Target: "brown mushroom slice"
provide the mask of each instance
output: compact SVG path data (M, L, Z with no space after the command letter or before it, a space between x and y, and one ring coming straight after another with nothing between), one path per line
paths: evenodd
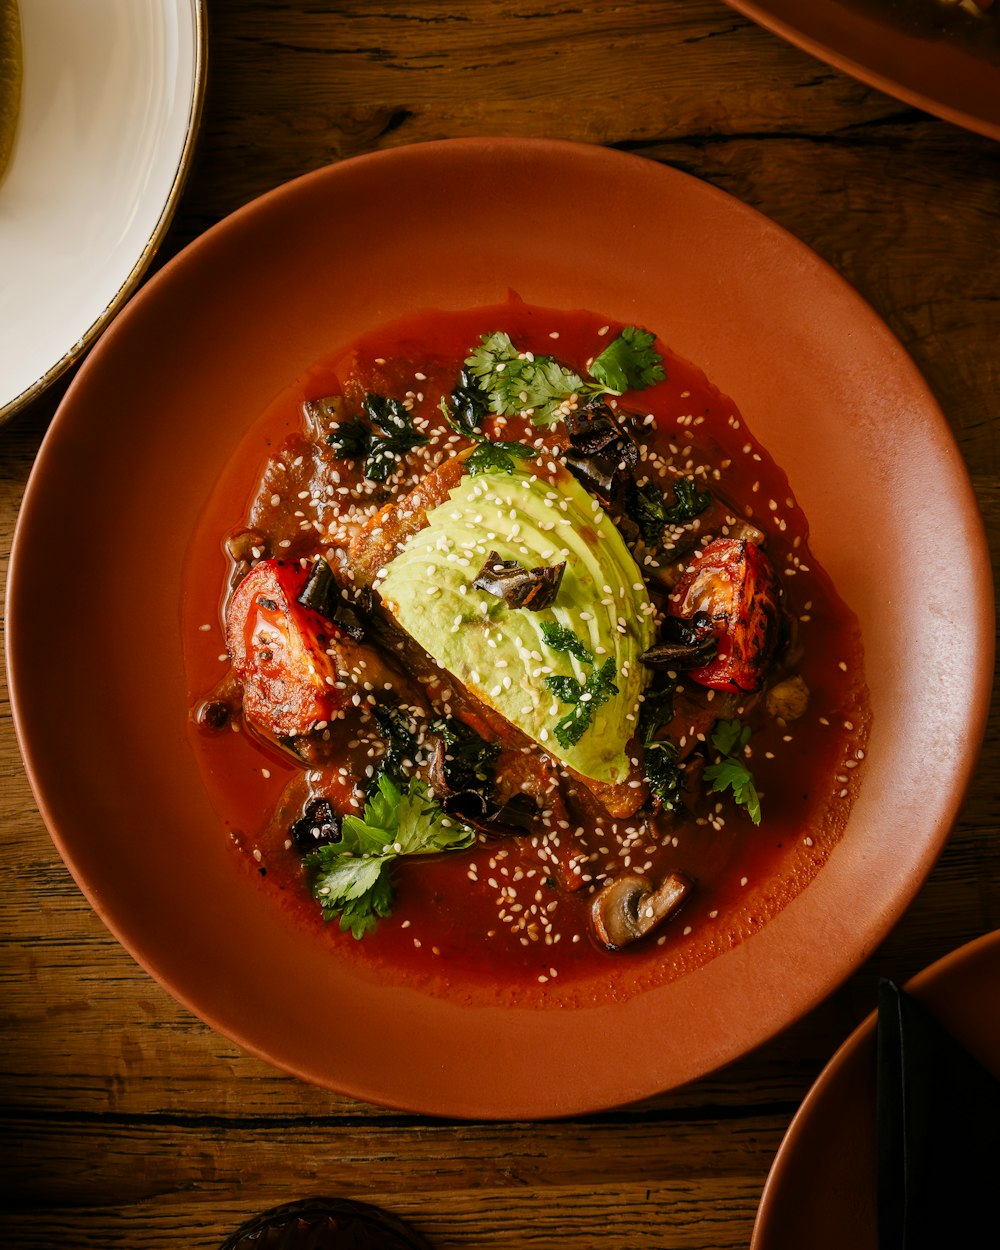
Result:
M655 888L647 877L637 874L628 874L610 880L594 897L590 913L593 932L599 943L611 953L645 936L677 910L693 889L693 882L681 874L672 872Z
M793 675L778 683L769 690L765 697L765 707L769 716L784 723L798 719L807 711L810 698L810 692L808 686L800 675Z

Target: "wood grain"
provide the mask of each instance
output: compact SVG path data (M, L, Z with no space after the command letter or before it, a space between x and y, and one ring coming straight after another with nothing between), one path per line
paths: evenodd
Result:
M879 975L904 979L959 945L1000 925L1000 712L995 698L980 765L941 861L896 929L850 980L802 1020L751 1056L693 1085L614 1112L545 1124L447 1122L360 1104L285 1076L205 1027L171 999L110 936L62 865L38 814L22 769L4 688L0 716L2 1062L4 1243L24 1250L131 1247L147 1250L216 1247L243 1218L276 1203L323 1192L366 1198L413 1220L441 1250L468 1247L604 1250L747 1247L767 1170L794 1111L832 1052L872 1009ZM994 557L1000 552L1000 263L1000 145L913 110L824 66L712 0L542 3L495 0L322 3L317 0L217 0L209 7L210 71L203 127L187 189L157 265L244 202L299 174L360 153L444 137L498 134L547 136L615 146L685 170L757 207L816 250L860 291L908 349L942 406L973 480ZM0 430L0 544L6 564L21 494L64 382Z

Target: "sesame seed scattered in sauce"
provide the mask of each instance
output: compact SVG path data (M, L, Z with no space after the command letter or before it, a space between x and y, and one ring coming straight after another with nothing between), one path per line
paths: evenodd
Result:
M727 795L695 822L642 808L635 819L578 824L575 806L564 807L564 791L577 780L563 770L552 782L554 798L540 799L531 837L503 843L494 855L480 838L471 850L455 856L454 879L473 895L489 894L490 913L480 930L494 948L526 952L506 957L511 968L525 968L551 995L577 961L596 958L579 919L600 886L626 869L657 877L667 865L683 869L687 856L697 856L697 838L751 842L755 832ZM445 425L437 405L454 383L454 371L445 372L437 362L410 361L405 371L389 351L367 357L381 372L371 376L406 379L397 394L429 443L401 456L383 485L361 479L359 466L340 460L319 478L309 457L290 456L276 469L260 502L288 519L286 532L266 534L267 542L252 548L254 561L291 548L291 560L306 560L319 548L342 574L345 600L353 577L347 555L352 538L371 523L385 499L411 487L430 469L471 445ZM714 490L732 489L732 474L746 475L739 458L760 467L748 492L758 495L770 544L781 534L779 569L789 586L809 573L808 563L800 560L794 498L771 471L736 414L704 411L699 388L674 385L675 444L661 435L669 420L650 398L632 418L643 471L669 494L674 479L690 476ZM471 626L494 632L489 603L480 604L470 581L490 550L484 543L505 545L503 559L518 553L525 565L536 556L532 528L551 534L550 560L575 558L566 500L550 491L551 520L535 523L515 500L530 483L517 475L507 484L483 477L477 495L482 512L456 519L470 527L473 545L443 544L424 568L422 592L429 612L447 590L446 571L473 568L448 601L464 611L446 617L441 632L458 635ZM552 654L524 646L504 654L502 634L491 632L482 649L493 657L485 674L493 698L513 690L523 697L515 706L523 717L553 716L548 728L540 724L536 738L543 748L555 742L549 729L568 708L548 693L541 700L517 683L573 671L584 681L587 666L548 663ZM314 732L330 734L346 716L351 735L346 741L353 765L337 770L341 778L373 777L383 749L372 727L358 733L390 685L379 674L368 681L360 669L326 685L344 688L348 709L313 725ZM617 601L646 587L626 576L621 584L601 583L591 604L574 608L571 619L581 638L593 637L591 654L603 661L609 653L588 630L602 620L620 641L648 616L658 628L664 618L666 598L655 597L635 610ZM670 559L654 548L643 551L638 561L651 586L677 574L718 531L697 523L670 530L673 542L695 535L693 546ZM707 918L725 932L727 910L743 906L734 892L723 907L707 906L724 887L707 883L685 922L658 934L649 948L661 951L679 936L696 937ZM803 731L807 743L822 741L815 726L828 730L829 751L858 725L851 703L815 699ZM561 472L560 445L549 430L522 428L519 416L496 418L492 436L524 440L543 453L536 467L542 479ZM768 795L785 757L795 760L795 734L781 724L769 726L767 740L746 749L742 757L769 770L763 805L766 828ZM413 950L451 961L457 957L438 939L432 916L421 916L422 941L411 934ZM445 669L423 688L433 691L437 710L463 705L464 691L447 688ZM691 725L677 738L681 751L704 752L709 741L711 722ZM575 342L580 336L546 325L538 330L537 351L555 351L542 343ZM588 524L598 537L613 521L596 497L589 501ZM796 620L805 625L813 619L812 602L790 594ZM842 746L836 767L856 770L865 752ZM738 440L727 434L724 455L704 450L721 426L739 434ZM616 678L626 679L635 667L618 650ZM381 921L381 930L410 930L411 918L406 914L396 922ZM346 799L344 807L359 813L366 800L360 789ZM705 708L722 698L725 717L730 701L710 690L700 691ZM728 519L728 527L749 522L754 512L747 507ZM568 398L562 414L580 410L587 396ZM622 783L623 790L643 790L645 782L632 775ZM745 887L751 879L736 868L730 884ZM436 880L448 867L428 864L427 880ZM284 774L260 767L261 779L278 782ZM629 755L629 767L642 773L642 752ZM838 673L849 675L854 660L835 660ZM481 673L470 667L467 680L482 689ZM296 853L282 833L280 848L289 858ZM622 719L634 725L640 710L637 704ZM607 323L592 330L602 339L612 332ZM556 962L539 967L538 955L550 953ZM845 798L848 772L835 777ZM376 589L388 572L384 565L375 574ZM628 415L632 396L624 398L619 407ZM526 349L519 358L532 363L535 355ZM584 691L579 703L586 707L593 695ZM815 847L808 834L799 844ZM672 685L677 673L662 674ZM566 890L569 879L581 888ZM488 508L492 527L483 523Z

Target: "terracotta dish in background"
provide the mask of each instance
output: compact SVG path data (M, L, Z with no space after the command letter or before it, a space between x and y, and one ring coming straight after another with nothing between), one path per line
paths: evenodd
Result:
M674 169L605 149L558 142L490 139L429 143L358 158L308 175L252 203L199 238L145 285L80 369L47 435L26 493L11 563L8 658L17 731L34 791L55 843L94 907L118 939L175 997L219 1031L280 1068L363 1100L445 1115L493 1118L555 1117L625 1103L700 1077L747 1052L807 1012L863 961L900 916L934 864L956 815L983 731L992 665L992 590L983 532L965 470L942 415L913 364L871 308L810 250L746 205ZM813 551L861 622L873 717L864 778L843 837L814 881L755 935L686 976L616 1003L611 992L578 1009L523 1008L494 1001L390 988L337 960L234 869L225 834L208 800L187 739L188 698L178 629L185 562L192 533L219 476L252 421L312 363L359 333L421 308L469 308L502 302L511 288L536 306L588 309L650 328L735 400L751 428L784 469L811 524Z
M757 1217L750 1250L794 1250L807 1245L817 1250L836 1250L848 1244L859 1250L877 1250L876 1061L876 1014L872 1015L853 1033L827 1065L799 1109L774 1160ZM905 988L987 1071L1000 1078L1000 930L961 947L912 979Z
M884 92L936 116L995 139L1000 139L1000 36L1000 6L995 6L979 20L953 11L950 16L942 2L942 23L980 21L983 25L983 43L980 51L972 34L958 39L920 33L894 25L888 15L894 9L903 16L925 10L918 4L893 4L891 0L812 0L807 5L791 0L727 0L730 6L762 26L832 66Z

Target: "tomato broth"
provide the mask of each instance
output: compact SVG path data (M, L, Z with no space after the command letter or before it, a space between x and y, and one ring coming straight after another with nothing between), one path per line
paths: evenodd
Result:
M309 796L310 764L259 733L236 712L214 723L204 713L229 672L225 619L235 581L232 535L266 529L272 555L293 564L323 554L343 567L345 546L381 503L410 489L425 472L473 445L450 428L441 411L472 348L494 331L505 331L521 351L551 355L585 377L589 362L622 328L591 312L539 309L512 298L501 306L458 312L423 312L365 334L316 363L255 420L208 502L189 554L182 617L191 706L190 740L220 825L205 837L227 837L263 907L287 907L308 940L328 944L331 959L350 960L365 974L465 1001L578 1005L621 998L684 975L748 938L804 889L826 861L844 828L864 760L868 714L858 622L809 552L807 521L784 474L749 432L736 407L699 370L657 342L666 378L611 402L613 410L634 413L641 469L654 463L692 474L735 515L764 532L764 548L780 583L787 632L774 663L777 677L794 671L808 687L808 708L793 722L765 714L760 698L735 707L752 731L745 758L761 801L759 825L726 793L711 793L675 814L649 799L632 815L614 818L587 796L582 818L572 799L580 780L559 772L575 814L562 836L573 841L585 879L578 888L560 889L543 836L478 836L469 848L395 861L391 912L360 939L324 918L289 832ZM353 406L367 392L399 399L430 443L401 457L397 472L383 483L366 482L360 462L340 459L316 504L315 476L290 501L272 486L297 458L312 455L301 412L305 402L334 394ZM588 916L601 883L627 871L656 880L676 871L694 884L680 909L647 935L612 954L594 940ZM359 816L372 769L371 744L348 719L333 726L347 792ZM489 438L544 443L539 466L559 456L558 434L519 416L491 418ZM448 694L448 673L423 683L430 701ZM244 550L240 573L265 553Z

